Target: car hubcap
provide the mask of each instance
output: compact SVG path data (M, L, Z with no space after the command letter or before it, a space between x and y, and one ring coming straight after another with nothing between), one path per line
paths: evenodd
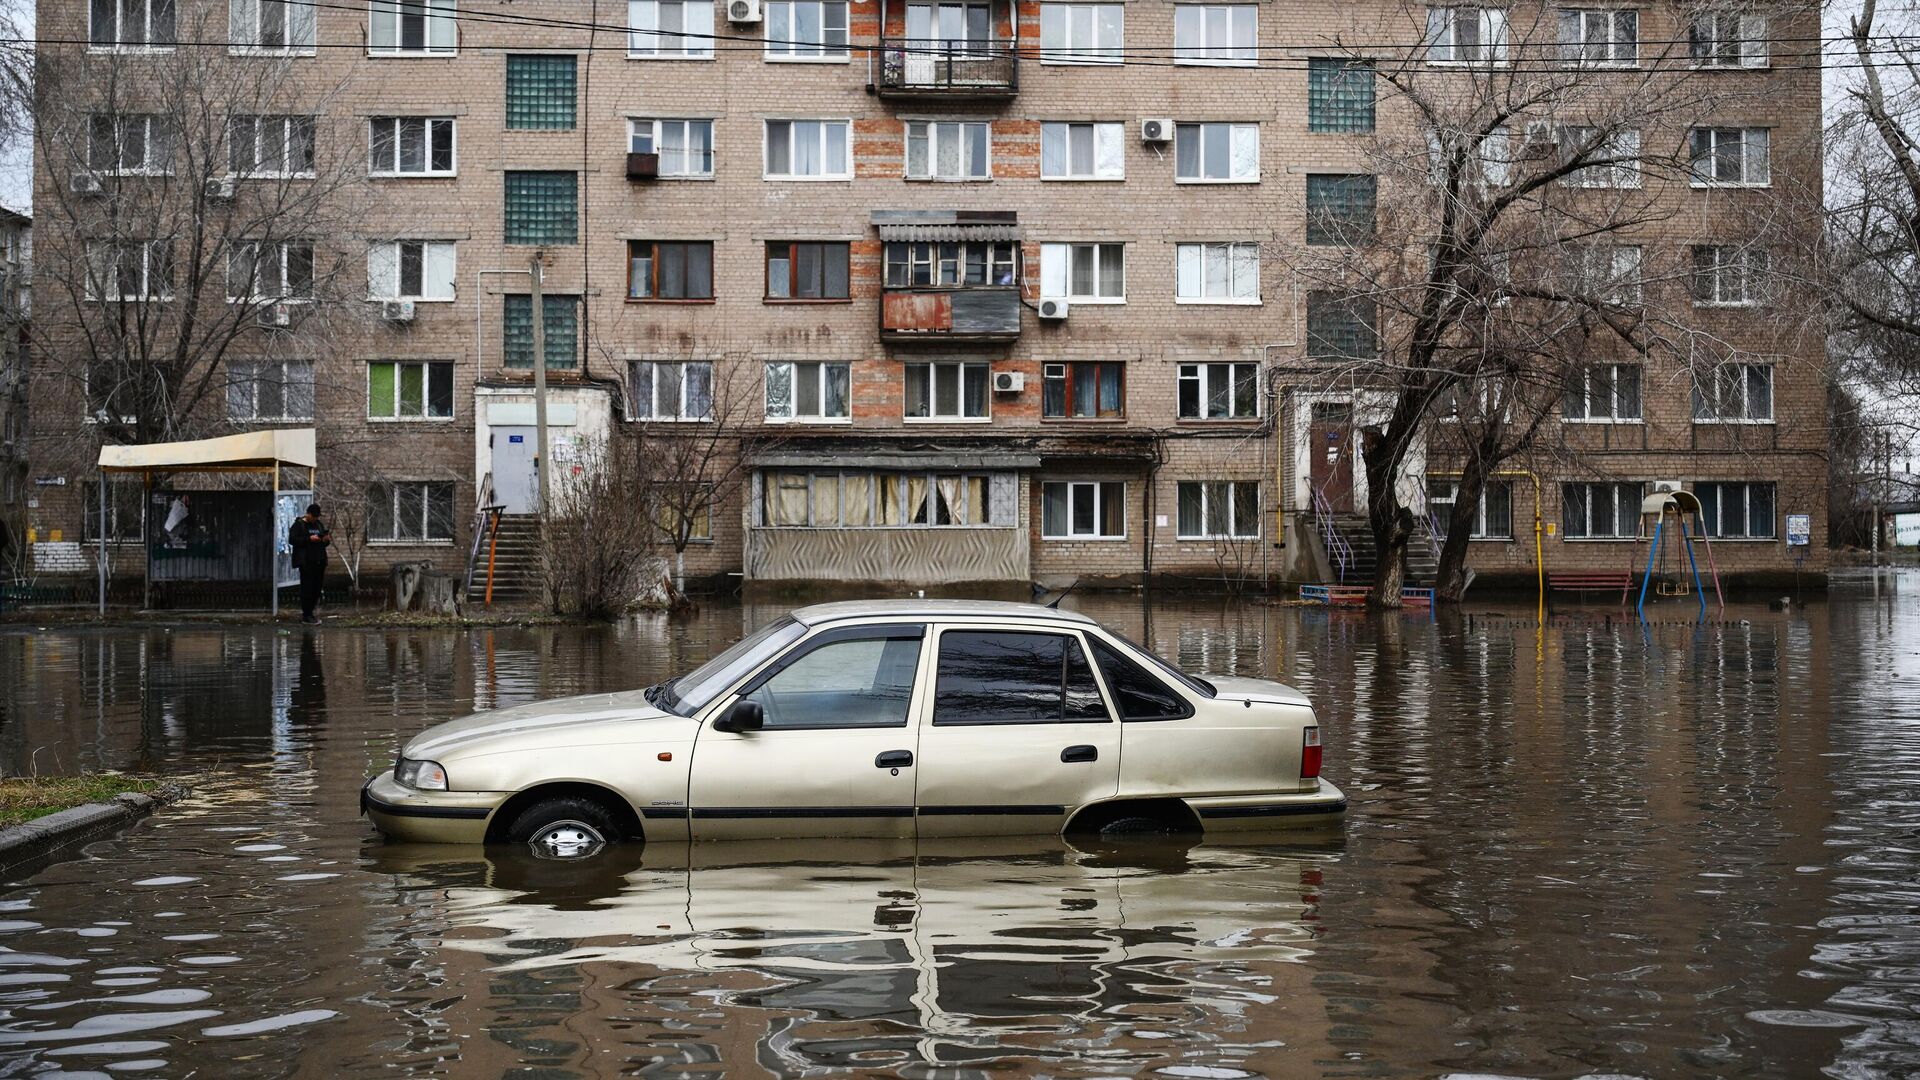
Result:
M535 855L545 858L562 859L582 858L595 854L606 842L599 831L589 824L574 820L554 822L539 830L529 841Z

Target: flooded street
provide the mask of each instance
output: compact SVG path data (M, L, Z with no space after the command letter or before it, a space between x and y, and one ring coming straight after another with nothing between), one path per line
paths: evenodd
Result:
M146 769L181 775L192 798L0 895L0 1075L418 1076L1419 1077L1466 1074L1542 1077L1900 1077L1920 1071L1920 579L1894 601L1846 594L1785 612L1740 605L1712 624L1634 624L1599 606L1536 627L1528 610L1379 619L1315 610L1095 595L1067 602L1195 671L1281 678L1312 696L1326 736L1326 774L1353 799L1347 825L1332 835L1250 834L1230 845L1155 842L1079 847L1057 838L656 845L560 868L513 850L384 845L357 814L358 786L420 728L462 713L578 692L639 687L689 668L784 608L713 605L686 623L649 618L615 627L445 631L190 626L96 631L0 627L0 762L9 772Z

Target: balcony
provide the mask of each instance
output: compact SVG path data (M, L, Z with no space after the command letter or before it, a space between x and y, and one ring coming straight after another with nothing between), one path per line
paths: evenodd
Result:
M873 211L872 216L884 249L883 290L880 311L880 339L889 342L1004 342L1016 340L1021 333L1020 231L1013 211Z
M934 100L988 100L1013 98L1018 91L1018 61L1010 41L957 42L934 39L882 38L881 57L875 92L883 98Z

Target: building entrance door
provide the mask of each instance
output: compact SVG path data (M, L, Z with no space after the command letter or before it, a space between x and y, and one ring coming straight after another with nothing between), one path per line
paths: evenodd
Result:
M1353 511L1353 461L1351 404L1338 402L1317 402L1312 405L1309 436L1309 476L1314 491L1325 500L1334 513L1349 513Z
M531 514L539 511L536 452L536 427L503 426L491 428L493 478L496 501L503 505L505 514Z

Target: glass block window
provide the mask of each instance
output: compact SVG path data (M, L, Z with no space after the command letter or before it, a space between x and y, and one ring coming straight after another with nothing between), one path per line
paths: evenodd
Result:
M1372 175L1356 174L1311 174L1306 177L1306 242L1311 245L1351 246L1372 239L1375 229L1376 178Z
M1375 130L1375 100L1374 71L1372 62L1335 58L1311 58L1308 64L1308 131L1318 133L1367 133Z
M572 130L575 126L576 100L576 57L561 55L509 55L506 59L506 128L511 129L546 130Z
M571 295L547 295L543 297L545 312L545 354L547 369L573 369L577 363L578 309L579 297ZM503 362L505 367L528 369L532 367L533 330L531 297L526 294L511 294L504 297L503 336Z
M533 245L574 244L578 242L576 173L568 171L545 171L533 172L507 171L505 175L505 243Z
M1307 298L1307 355L1309 359L1324 360L1365 359L1377 356L1379 350L1375 307L1371 300L1325 291L1310 291Z

